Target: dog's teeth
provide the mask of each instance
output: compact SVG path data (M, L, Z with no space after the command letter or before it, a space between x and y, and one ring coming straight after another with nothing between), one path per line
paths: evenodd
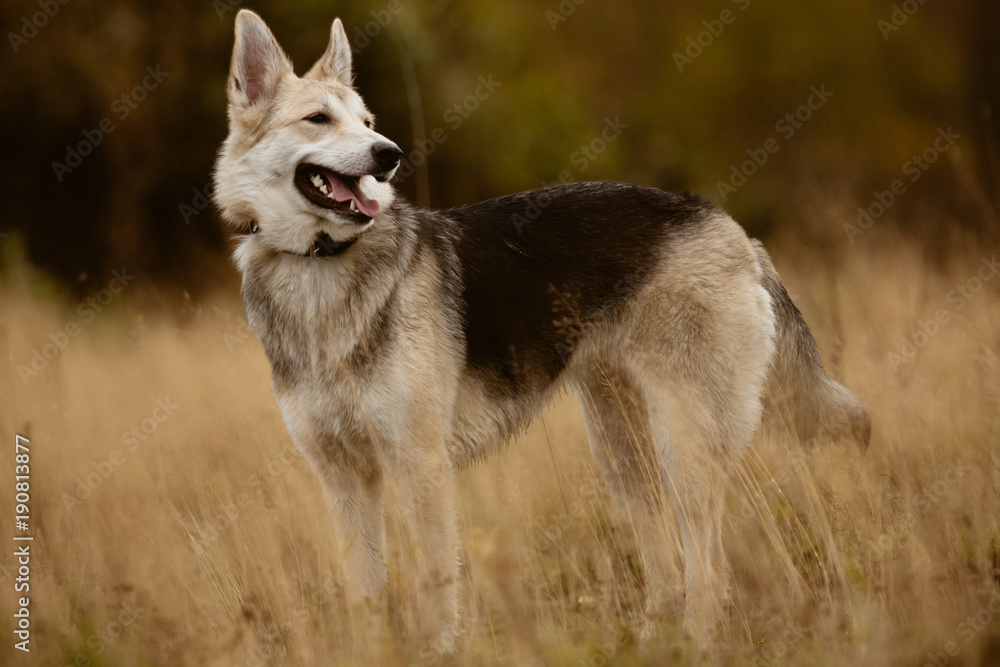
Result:
M312 184L321 192L328 195L328 196L332 196L332 193L325 180L318 173L313 173L310 178Z
M352 199L350 202L350 210L353 212L358 212L355 201Z

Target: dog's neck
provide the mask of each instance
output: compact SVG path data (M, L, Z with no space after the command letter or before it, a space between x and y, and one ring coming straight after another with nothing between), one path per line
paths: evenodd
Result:
M316 259L334 257L342 253L352 246L357 239L356 237L342 241L335 241L325 232L320 232L316 237L308 252L303 254L286 251L282 251L288 254ZM249 227L250 235L258 233L259 227L256 220L251 220Z
M326 232L321 232L314 241L307 256L316 259L334 257L342 253L352 246L357 239L356 237L343 241L334 241Z

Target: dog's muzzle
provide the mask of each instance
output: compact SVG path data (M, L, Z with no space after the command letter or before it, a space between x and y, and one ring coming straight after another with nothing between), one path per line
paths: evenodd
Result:
M372 157L375 164L377 173L373 174L376 179L380 182L385 182L389 178L391 174L400 164L403 154L402 150L394 143L387 141L380 141L372 145Z

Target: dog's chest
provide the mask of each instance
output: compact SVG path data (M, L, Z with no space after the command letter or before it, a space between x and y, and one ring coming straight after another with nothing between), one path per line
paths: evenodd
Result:
M248 271L244 276L242 292L249 327L260 338L272 369L272 380L276 387L329 382L349 360L351 351L357 347L359 336L358 328L353 319L345 316L347 300L333 284L320 289L308 280L297 280L295 275L264 275Z
M248 322L261 341L272 369L272 387L287 426L299 443L322 441L324 448L354 446L368 439L367 413L374 412L369 404L371 393L363 376L358 375L356 362L360 338L357 326L347 319L307 299L299 299L279 292L266 295L254 294L244 295Z

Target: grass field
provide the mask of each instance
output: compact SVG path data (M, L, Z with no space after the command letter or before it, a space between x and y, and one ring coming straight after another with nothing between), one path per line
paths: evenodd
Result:
M724 537L735 575L733 601L716 646L697 648L681 634L679 614L648 644L636 640L643 576L630 526L613 507L588 452L581 416L572 396L561 397L503 456L461 475L459 509L463 539L465 634L458 657L444 660L417 643L413 554L405 525L390 497L388 516L392 613L384 621L347 606L342 589L341 558L319 484L291 443L270 393L269 370L260 345L246 330L235 287L201 303L149 307L157 292L137 278L98 312L24 286L34 280L25 267L8 274L0 299L10 363L0 385L3 450L0 484L0 535L14 535L14 432L31 438L31 654L17 652L9 629L0 644L0 663L7 665L585 665L744 664L839 665L1000 665L1000 276L987 276L992 250L970 248L941 260L887 231L874 230L827 262L791 242L772 244L775 263L817 337L828 371L856 391L873 412L874 436L867 454L835 444L809 453L784 440L760 438L732 477ZM16 565L8 548L1 573L0 613L10 629L19 593L13 592ZM36 375L24 375L36 349L46 363ZM50 361L42 348L54 340L66 344Z

